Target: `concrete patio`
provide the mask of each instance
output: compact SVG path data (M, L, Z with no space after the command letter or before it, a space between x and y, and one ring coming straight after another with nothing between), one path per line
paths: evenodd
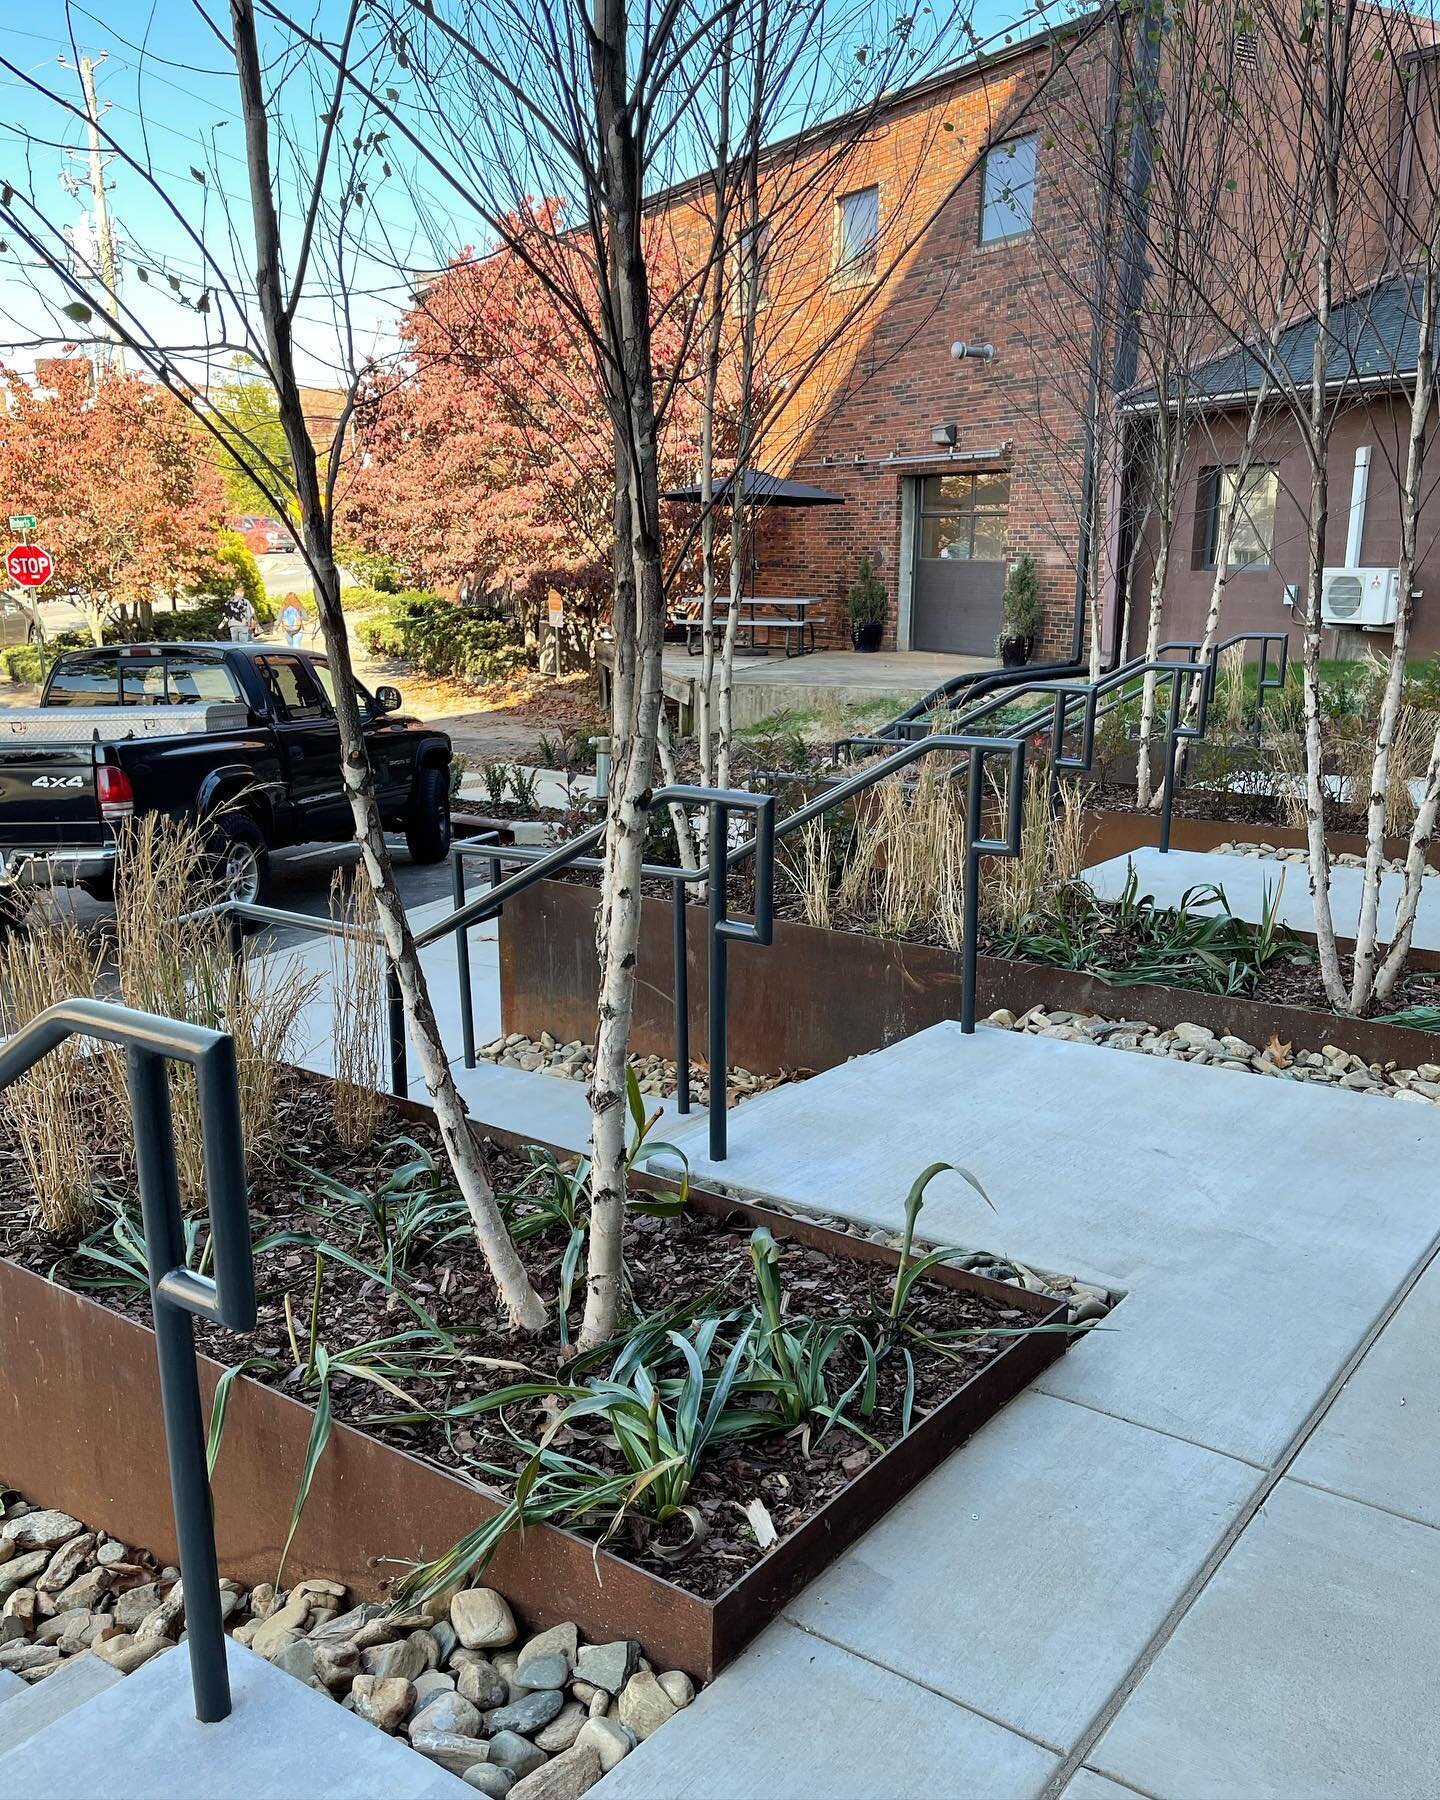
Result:
M809 711L831 704L850 705L892 696L898 703L897 710L924 696L954 675L999 667L994 658L922 651L885 651L861 654L848 650L824 650L802 656L738 654L734 662L734 720L738 728L785 711ZM667 645L663 653L663 684L666 695L688 712L694 706L702 658L688 653L683 645Z

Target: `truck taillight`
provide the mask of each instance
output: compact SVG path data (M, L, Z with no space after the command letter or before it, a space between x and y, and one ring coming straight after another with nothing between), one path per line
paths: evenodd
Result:
M131 782L124 770L113 765L101 764L97 766L97 796L102 820L115 824L134 815L134 796Z

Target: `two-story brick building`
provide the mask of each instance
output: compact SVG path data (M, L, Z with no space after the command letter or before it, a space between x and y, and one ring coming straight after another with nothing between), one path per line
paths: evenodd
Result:
M771 148L763 175L776 202L762 238L761 361L771 382L788 392L755 457L761 467L843 496L844 505L806 512L768 508L756 515L756 591L819 596L821 645L848 643L845 598L861 554L869 556L889 594L888 646L992 655L1007 564L1028 550L1039 562L1049 615L1039 651L1068 647L1074 615L1086 368L1092 320L1084 289L1095 258L1093 216L1065 162L1057 111L1103 88L1109 62L1085 26L1040 35L888 97L840 152L823 132ZM786 209L783 195L804 188L805 204Z

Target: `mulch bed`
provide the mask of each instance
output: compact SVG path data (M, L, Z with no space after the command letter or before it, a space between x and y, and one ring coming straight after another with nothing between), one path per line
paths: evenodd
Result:
M742 1509L759 1497L783 1538L822 1506L876 1454L858 1437L842 1427L817 1444L818 1426L724 1446L706 1455L689 1497L709 1528L702 1545L677 1561L637 1526L612 1538L610 1549L703 1597L713 1597L762 1557ZM405 1288L445 1328L464 1333L465 1357L525 1364L496 1369L476 1360L436 1377L400 1376L399 1385L421 1406L438 1409L500 1386L557 1372L566 1358L551 1332L537 1341L515 1336L506 1325L480 1252L468 1235L434 1253L422 1245L410 1259ZM690 1210L672 1219L632 1216L627 1233L627 1267L639 1313L717 1291L721 1305L748 1305L754 1298L747 1223L727 1224ZM288 1293L302 1351L308 1334L315 1260L310 1249L288 1245L256 1258L261 1303L256 1331L243 1337L197 1320L198 1347L225 1365L255 1354L275 1359L280 1372L255 1377L301 1395L283 1307ZM364 1189L414 1153L390 1140L401 1132L441 1155L434 1126L398 1116L369 1151L346 1151L330 1131L329 1083L302 1075L280 1101L282 1138L298 1162ZM367 1416L401 1406L360 1378L337 1376L331 1384L334 1415L453 1472L483 1461L518 1469L526 1458L491 1414L456 1425L366 1424ZM864 1318L888 1305L888 1286L875 1266L781 1241L781 1272L791 1315ZM381 1284L330 1261L325 1270L318 1336L331 1353L410 1328L413 1314ZM35 1226L9 1108L0 1108L0 1254L68 1285L70 1250ZM252 1180L254 1231L295 1230L330 1239L364 1261L379 1256L373 1236L357 1242L306 1202L329 1204L303 1171L283 1162ZM1025 1325L1033 1316L990 1299L922 1281L906 1315L924 1330ZM1012 1340L981 1335L947 1355L914 1346L916 1420L934 1409ZM906 1372L900 1357L882 1360L877 1404L863 1428L886 1447L898 1440ZM553 1306L566 1234L551 1231L526 1242L521 1252L537 1289ZM529 1166L523 1158L492 1143L486 1149L497 1192L514 1186ZM619 1469L618 1455L586 1422L568 1448ZM537 1438L547 1419L540 1402L512 1407L510 1423L524 1438ZM92 1296L124 1315L149 1323L149 1296L109 1293ZM832 1360L832 1393L841 1393L862 1365L847 1347ZM119 1165L95 1170L99 1180L123 1189L129 1173ZM577 1329L583 1290L571 1314Z

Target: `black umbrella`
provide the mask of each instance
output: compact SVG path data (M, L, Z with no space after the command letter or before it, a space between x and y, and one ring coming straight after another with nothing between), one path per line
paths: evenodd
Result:
M758 470L745 469L740 486L742 504L802 507L845 504L845 496L807 484ZM661 500L692 505L704 504L700 484L662 491ZM733 476L726 476L712 484L712 504L730 505Z

